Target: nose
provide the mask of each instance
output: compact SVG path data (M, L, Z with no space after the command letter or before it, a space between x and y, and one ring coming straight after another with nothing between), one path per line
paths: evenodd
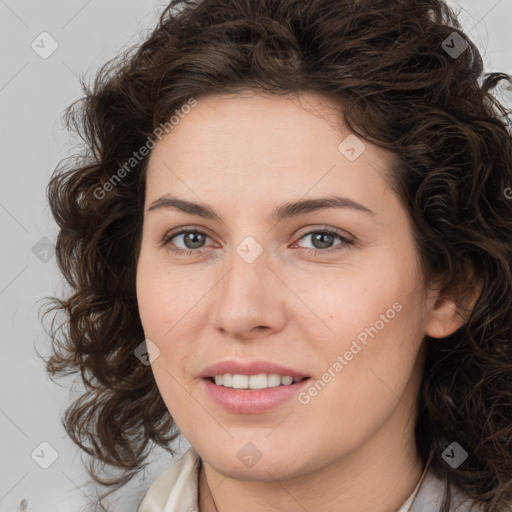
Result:
M283 329L286 321L286 314L284 286L276 276L275 270L270 267L268 254L265 249L253 262L246 261L235 249L230 257L224 277L215 289L215 310L213 318L215 328L235 339L242 340L248 340L266 336Z

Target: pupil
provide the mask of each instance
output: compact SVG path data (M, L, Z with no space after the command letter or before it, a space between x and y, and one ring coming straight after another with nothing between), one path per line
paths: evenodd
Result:
M191 249L201 247L201 246L204 241L200 239L203 237L200 233L195 232L191 232L186 234L184 238L185 244L187 247Z
M312 240L315 247L320 249L328 247L332 242L333 240L333 235L332 235L325 233L315 233ZM328 241L326 243L324 237L327 237ZM317 243L318 241L319 245L318 247Z

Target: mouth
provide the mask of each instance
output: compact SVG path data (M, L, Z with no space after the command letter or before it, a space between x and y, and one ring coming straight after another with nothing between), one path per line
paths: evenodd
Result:
M291 402L310 381L312 377L297 370L267 361L242 362L238 361L221 361L205 369L199 376L203 384L202 388L206 396L215 404L229 413L248 415L261 414L272 411Z
M224 360L217 362L205 369L198 375L203 383L202 388L207 397L218 406L231 413L242 414L257 414L271 411L293 400L312 377L304 372L270 361L260 360L244 361Z

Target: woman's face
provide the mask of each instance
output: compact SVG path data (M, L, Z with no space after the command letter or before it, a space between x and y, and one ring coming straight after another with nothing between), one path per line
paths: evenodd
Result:
M148 166L142 242L137 272L137 291L140 314L151 357L155 357L152 368L160 393L180 430L208 465L235 478L269 480L304 475L357 454L371 463L372 457L393 454L398 446L413 446L414 405L421 376L420 348L424 335L446 334L433 319L435 293L423 286L408 216L386 181L392 160L389 152L351 136L332 104L311 92L300 97L259 95L203 97L153 149ZM292 384L284 377L307 378Z

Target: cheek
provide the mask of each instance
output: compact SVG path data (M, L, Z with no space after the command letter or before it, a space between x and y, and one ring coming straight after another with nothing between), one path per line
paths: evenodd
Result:
M336 343L324 344L329 347L322 355L324 363L323 374L319 377L323 381L329 381L327 391L322 398L325 409L341 406L349 413L359 418L361 428L383 420L396 405L397 397L402 397L412 375L423 336L422 310L420 297L412 297L406 288L365 301L365 310L352 314L348 305L337 325Z
M146 338L152 339L157 337L158 332L161 328L162 314L161 302L165 295L163 288L156 278L155 272L152 271L143 253L141 253L137 269L136 282L136 289L139 314Z
M321 362L316 377L329 382L330 392L322 393L326 402L333 404L341 400L354 412L365 402L378 408L386 403L385 398L392 399L395 392L399 397L406 386L413 369L424 332L425 301L414 259L398 262L393 258L384 256L380 260L374 259L375 264L347 269L335 280L331 275L319 279L317 275L303 282L302 292L309 309L306 315L296 316L301 323L300 329L308 333L309 347L302 347L307 352L314 352L316 360ZM347 389L351 390L350 397L345 394ZM382 393L376 393L376 387L380 388Z
M401 315L397 310L408 299L407 294L414 284L405 276L405 272L396 270L379 273L378 264L338 269L330 269L312 274L300 273L290 273L283 279L300 300L290 300L288 305L294 309L291 314L295 322L299 323L302 329L310 333L310 340L323 339L322 348L328 355L336 352L357 335L377 322L379 330L389 330L388 325ZM384 321L380 318L384 314ZM391 321L383 324L385 320Z
M182 382L182 376L177 376L177 369L183 366L183 349L174 336L176 332L173 328L179 318L183 302L179 300L176 288L154 262L149 257L148 259L142 250L139 260L136 279L137 298L139 313L145 337L157 346L158 355L150 365L158 388L167 407L172 415L179 406L180 398L180 387L177 382L177 378Z
M139 313L145 336L158 347L159 356L151 366L159 387L167 403L169 396L174 396L179 385L177 379L183 384L189 377L185 370L197 353L194 340L199 339L199 334L203 324L199 318L203 313L203 298L208 288L204 283L209 281L200 278L190 270L184 270L184 268L172 269L158 261L149 250L146 254L142 251L139 260L136 279L137 296Z
M183 270L183 268L172 268L165 264L165 258L160 254L156 254L150 250L142 249L137 268L136 283L138 307L144 331L148 337L153 336L162 341L170 336L170 331L179 320L194 314L193 309L205 292L202 280L192 274L191 270Z

